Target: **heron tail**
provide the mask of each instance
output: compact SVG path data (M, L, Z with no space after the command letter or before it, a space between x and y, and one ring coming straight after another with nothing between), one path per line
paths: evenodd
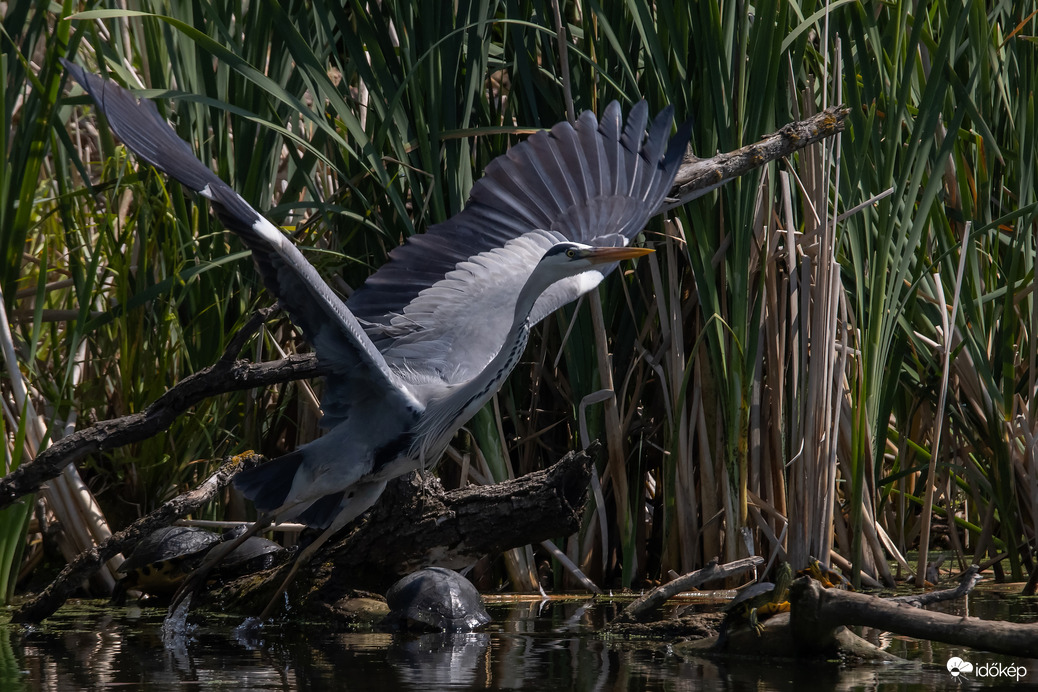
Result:
M245 497L253 502L257 510L266 513L271 513L283 506L292 487L294 479L304 459L303 450L296 450L254 468L243 471L235 476L233 484Z
M323 497L314 502L296 518L302 523L313 528L322 529L327 528L341 511L341 505L345 496L346 492L337 492Z

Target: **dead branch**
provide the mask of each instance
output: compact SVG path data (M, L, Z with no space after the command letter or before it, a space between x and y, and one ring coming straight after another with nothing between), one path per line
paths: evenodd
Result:
M58 475L65 466L91 454L110 450L149 438L169 428L176 418L202 400L221 394L319 376L324 373L313 354L293 355L277 361L254 363L235 359L251 329L253 333L270 311L258 311L247 327L233 338L223 357L213 365L184 378L142 412L100 422L56 441L36 457L0 480L0 510L10 505L22 496L35 492L44 482Z
M960 575L959 585L954 588L928 592L924 592L886 599L887 602L909 605L913 607L920 608L930 604L946 600L952 600L963 597L969 593L982 579L979 565L972 565Z
M257 455L248 454L230 458L218 470L195 489L177 496L149 514L139 519L125 529L111 536L99 545L81 553L64 568L48 587L34 598L24 603L13 613L12 622L37 623L53 614L82 583L103 564L116 555L133 547L145 536L172 523L208 503L243 467L253 465L258 459Z
M624 624L648 621L652 619L660 607L669 599L682 592L710 581L719 580L742 573L763 564L763 557L753 556L722 565L712 562L702 569L683 575L652 590L627 606L609 625Z
M774 133L767 135L759 141L736 150L705 159L689 156L678 172L667 203L661 207L661 212L677 207L706 194L737 177L843 131L846 127L846 119L850 111L846 106L833 106L805 120L789 123Z

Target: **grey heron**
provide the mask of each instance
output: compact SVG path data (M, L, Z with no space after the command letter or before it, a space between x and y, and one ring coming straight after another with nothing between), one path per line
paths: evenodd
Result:
M65 61L70 74L88 91L115 133L131 151L209 201L223 224L249 247L265 285L303 333L328 371L321 403L325 435L263 465L240 473L233 482L264 516L280 521L296 520L327 531L303 555L369 508L392 478L435 464L458 429L494 395L521 357L532 325L598 285L620 260L644 255L652 250L626 247L659 207L672 184L690 138L687 124L671 138L672 108L668 106L649 123L646 102L635 104L624 124L619 103L610 102L599 119L588 110L573 124L565 122L533 135L490 163L463 211L390 252L388 262L345 302L326 284L289 238L197 159L148 100L140 100L116 84Z

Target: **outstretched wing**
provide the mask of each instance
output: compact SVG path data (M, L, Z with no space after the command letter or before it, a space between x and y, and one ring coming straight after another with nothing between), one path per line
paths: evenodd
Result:
M356 318L288 238L195 157L189 145L177 136L150 100L140 101L129 92L111 81L88 72L64 59L62 63L91 96L106 117L113 131L139 158L162 170L188 188L209 199L224 225L239 235L250 249L265 284L313 346L320 361L333 369L322 404L325 414L324 426L330 427L346 416L347 388L365 384L385 392L387 403L407 407L419 407L410 393L391 370Z
M644 101L637 104L624 124L618 102L609 103L600 120L587 110L573 126L566 121L527 139L493 161L473 187L465 210L390 252L389 260L348 301L348 306L368 327L369 335L394 369L412 373L417 381L426 378L451 383L464 382L495 356L511 324L516 295L548 247L565 239L595 246L627 245L659 207L669 189L686 150L690 129L687 125L668 141L672 120L672 106L659 113L646 133L649 109ZM613 267L605 267L556 283L538 301L529 319L534 323L597 285Z

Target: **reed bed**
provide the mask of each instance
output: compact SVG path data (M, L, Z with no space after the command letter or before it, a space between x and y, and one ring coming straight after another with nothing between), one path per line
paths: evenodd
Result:
M1038 47L1035 3L849 2L672 3L527 0L437 3L408 0L333 2L98 3L65 1L62 6L9 2L3 15L0 216L0 286L10 326L2 384L6 470L67 428L141 410L181 378L213 362L255 309L269 304L239 243L202 206L126 156L80 97L67 97L58 57L66 55L156 99L203 160L293 236L332 284L348 296L400 241L457 212L488 162L524 136L581 110L647 99L653 112L670 103L693 124L692 149L702 157L737 148L835 103L850 106L849 127L840 136L763 167L652 221L644 236L658 251L539 326L510 382L458 437L438 472L449 483L491 482L543 467L593 438L606 440L579 534L554 543L599 586L632 586L749 552L802 565L810 554L834 561L860 578L887 582L922 570L936 548L960 565L986 561L1009 579L1034 569L1038 481L1038 306L1035 268ZM91 459L78 469L97 514L118 528L211 473L220 457L250 448L274 456L318 434L315 382L210 399L179 420L168 433ZM498 573L519 591L537 588L539 564L553 565L551 588L574 587L551 553L535 545L506 555ZM0 570L18 571L32 502L0 517ZM249 356L258 360L307 348L283 317L250 343ZM242 516L241 502L228 495L205 518ZM39 521L66 521L49 495Z

